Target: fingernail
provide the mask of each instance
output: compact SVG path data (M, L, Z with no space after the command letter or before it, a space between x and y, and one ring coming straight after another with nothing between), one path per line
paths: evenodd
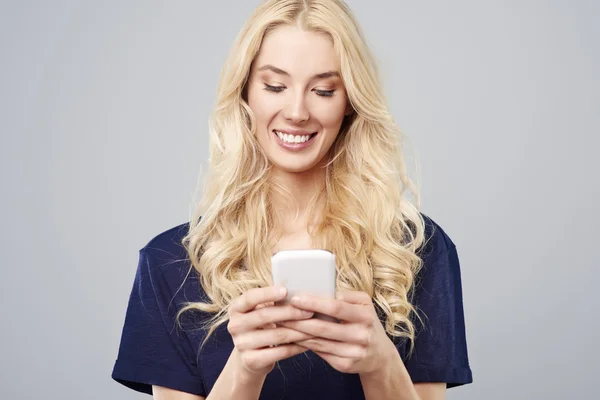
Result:
M286 294L286 288L284 287L280 287L278 292L280 292L278 293L282 296Z
M299 304L303 301L302 300L299 296L296 296L292 297L291 301L294 303Z

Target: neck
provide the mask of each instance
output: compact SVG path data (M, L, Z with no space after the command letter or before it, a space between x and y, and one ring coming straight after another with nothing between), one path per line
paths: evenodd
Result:
M272 170L271 176L274 187L272 193L272 203L275 210L279 217L279 221L283 233L292 233L307 229L308 226L316 223L318 219L323 206L323 198L319 199L313 216L315 220L309 221L308 209L314 197L321 192L325 182L325 169L316 167L309 171L298 173L292 173L279 170Z

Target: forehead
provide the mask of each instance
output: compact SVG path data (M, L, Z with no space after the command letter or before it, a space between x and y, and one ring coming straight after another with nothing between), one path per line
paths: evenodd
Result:
M323 33L303 30L295 26L284 25L276 28L265 36L255 63L259 67L264 64L271 64L290 73L291 76L300 78L331 70L338 70L339 66L331 38Z

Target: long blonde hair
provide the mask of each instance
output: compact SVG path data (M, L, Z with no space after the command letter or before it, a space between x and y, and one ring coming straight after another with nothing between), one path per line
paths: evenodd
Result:
M228 319L227 312L231 302L247 290L272 284L270 268L271 243L277 232L278 219L271 200L273 191L287 192L269 178L270 164L255 137L256 121L244 97L251 67L266 34L279 25L287 24L326 34L331 38L340 64L340 73L354 112L346 118L328 156L324 189L316 195L326 199L322 218L311 234L315 244L336 254L338 271L337 286L339 290L359 290L370 294L385 323L385 329L390 336L408 338L413 346L415 329L410 317L415 310L409 298L415 275L423 264L417 251L424 241L424 222L419 209L419 193L406 171L401 151L402 135L388 111L376 64L355 18L343 0L266 0L256 9L239 34L219 79L216 105L210 119L210 141L209 168L202 198L192 216L189 231L182 242L186 248L193 268L197 270L207 301L203 303L187 303L176 315L193 309L212 314L206 325L207 338ZM416 199L415 206L404 197L410 191ZM313 212L318 199L314 197L308 212Z

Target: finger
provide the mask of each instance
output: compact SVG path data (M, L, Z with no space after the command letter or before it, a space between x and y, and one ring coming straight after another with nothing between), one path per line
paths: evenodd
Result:
M271 301L270 302L262 303L258 304L255 308L256 309L258 309L266 307L275 305L275 303Z
M299 309L290 305L283 305L281 306L265 307L265 308L247 313L243 315L243 323L250 330L262 326L271 326L276 323L291 320L299 320L311 318L314 314L313 312Z
M247 291L233 302L230 307L230 312L235 313L244 313L252 310L262 303L275 302L284 298L287 292L287 291L284 287L274 286L263 288L254 288Z
M255 309L258 309L266 307L272 306L276 303L272 302L268 302L266 303L261 303L256 306ZM274 323L269 323L259 328L264 329L270 329L275 328L278 326Z
M366 357L366 348L355 344L342 342L319 338L313 338L297 342L298 345L305 347L315 352L325 353L339 357L346 358L360 359Z
M264 348L270 346L276 346L298 342L312 338L312 336L305 333L282 327L278 327L278 328L266 330L259 330L247 332L237 337L235 341L235 346L240 350L248 350Z
M230 334L235 335L233 334L249 331L275 323L290 320L294 320L310 318L314 315L312 312L299 309L290 305L266 307L242 314L237 315L229 321L228 327Z
M298 308L305 310L321 313L338 319L343 321L358 322L370 319L370 311L368 307L349 303L341 300L307 295L303 295L299 296L294 296L291 300L291 304Z
M284 321L279 325L308 334L315 337L324 338L338 341L354 343L361 345L368 345L370 341L368 329L362 325L356 324L340 324L315 318L301 321Z
M372 297L365 292L359 291L345 291L338 293L337 299L343 301L353 304L370 305L373 305Z
M354 359L342 357L335 355L323 352L314 352L323 359L330 365L335 369L341 372L347 373L358 372L354 370Z
M244 352L244 361L251 369L262 369L278 361L306 352L307 348L294 344L280 345L282 346L262 348L264 349L251 350Z

